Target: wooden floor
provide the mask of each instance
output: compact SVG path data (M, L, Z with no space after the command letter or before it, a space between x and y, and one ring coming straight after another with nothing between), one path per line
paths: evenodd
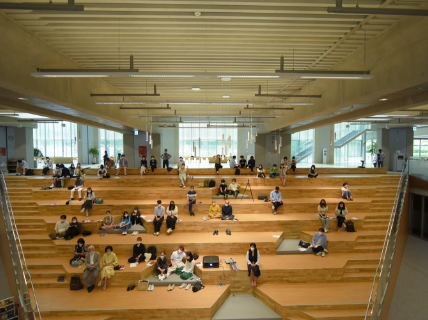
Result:
M80 211L81 202L75 200L69 205L64 204L71 194L67 189L40 190L40 187L50 185L50 178L38 176L28 177L7 176L6 180L21 241L44 319L128 319L137 315L146 319L210 319L230 294L251 293L279 314L285 319L363 319L392 207L399 176L386 174L383 169L365 169L327 168L317 179L308 179L305 173L287 177L287 186L280 186L285 203L278 211L278 215L273 215L270 204L256 199L258 194L268 194L281 181L277 179L258 179L253 176L234 176L230 173L215 175L209 169L192 169L193 178L186 184L196 186L208 178L215 179L218 185L221 179L236 178L243 188L249 180L255 199L229 199L235 215L239 221L203 220L216 189L196 188L199 203L194 207L195 217L190 216L185 204L187 191L178 187L178 178L171 173L139 176L138 171L128 171L128 175L99 180L88 171L84 184L93 188L97 196L104 197L104 203L93 207L88 218ZM140 234L146 247L154 244L159 252L165 250L168 255L180 245L200 255L219 255L222 267L215 269L195 268L195 274L201 278L207 288L197 293L176 288L170 293L163 287L158 287L152 292L126 291L126 287L152 275L155 267L140 263L136 268L130 268L127 260L132 254L132 247L136 240L136 236L115 234L100 237L97 232L106 210L111 210L117 223L124 210L130 211L137 205L142 212L147 233ZM82 275L83 268L73 268L68 264L76 241L52 240L47 237L61 214L77 217L79 221L93 220L83 224L83 229L91 230L94 234L84 239L102 253L106 245L112 245L120 263L126 265L125 270L119 271L111 278L106 292L97 287L92 293L69 290L69 281L72 275ZM330 231L327 235L329 252L324 258L309 254L277 255L276 251L283 239L310 240L321 224L315 217L320 199L324 197L329 207L329 215L334 217L334 208L340 200L340 186L347 181L356 199L351 202L345 201L357 229L357 233L337 232L336 220L330 220ZM159 236L154 236L151 220L157 199L162 199L165 205L172 199L179 207L179 219L174 232L167 236L165 222ZM257 288L252 288L247 277L245 254L250 242L256 242L261 254L261 274ZM224 261L232 256L242 269L234 272ZM58 275L65 277L65 282L57 282ZM74 179L66 179L66 186L72 185ZM225 229L232 230L232 235L226 235ZM213 235L213 230L219 230L219 235ZM216 200L220 206L224 200ZM218 283L225 285L219 289Z

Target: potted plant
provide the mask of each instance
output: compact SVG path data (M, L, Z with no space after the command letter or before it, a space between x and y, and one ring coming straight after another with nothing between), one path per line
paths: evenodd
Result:
M40 158L41 160L44 156L40 149L36 148L34 148L34 167L36 168L38 167L37 163L41 161Z
M92 164L96 164L97 162L97 157L99 154L99 149L95 147L91 147L93 148L90 148L88 153L92 155Z

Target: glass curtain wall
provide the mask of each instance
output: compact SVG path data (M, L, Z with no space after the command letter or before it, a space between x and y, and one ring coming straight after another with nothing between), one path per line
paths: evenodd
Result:
M222 127L216 128L216 123L210 123L210 127L206 127L208 123L183 123L179 125L179 154L185 157L189 157L193 156L200 157L212 157L217 154L223 154L227 156L237 153L237 138L238 130L235 124L230 125L230 129L223 124L217 124ZM228 137L231 136L231 146L228 145ZM196 155L193 148L196 147Z
M55 157L78 157L77 146L77 126L75 123L67 122L60 122L58 123L39 123L37 129L33 129L33 136L34 148L40 149L44 156Z
M121 133L103 129L99 129L99 143L100 159L104 155L104 151L107 151L108 155L111 156L117 157L118 152L119 153L123 153L123 134Z
M413 157L428 157L428 139L414 139L413 148Z
M291 154L288 161L292 158L290 157L295 156L297 161L300 163L313 163L314 139L314 129L297 132L291 135Z
M363 133L342 147L334 149L334 164L345 163L354 163L361 166L361 160L366 160L366 165L370 163L371 155L366 153L366 135ZM335 130L335 142L341 139L351 139L360 132L366 129L370 129L372 125L361 123L363 124L355 123L350 124L348 123L340 123L335 125L334 132Z

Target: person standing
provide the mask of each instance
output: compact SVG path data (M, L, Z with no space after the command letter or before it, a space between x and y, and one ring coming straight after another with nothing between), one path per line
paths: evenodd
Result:
M329 230L329 220L327 215L328 207L326 203L325 199L321 199L321 200L318 207L318 212L317 217L322 223L323 229L324 227L325 232L328 232Z
M372 162L375 169L377 166L378 158L377 154L373 154L372 158Z
M276 216L278 207L282 206L283 205L281 191L280 193L279 188L277 185L274 190L270 193L270 197L272 204L272 209L274 212L272 213Z
M100 253L95 251L94 250L94 246L89 244L88 248L88 252L85 257L85 262L86 268L84 272L83 279L86 285L88 293L93 292L91 291L95 288L94 284L98 276L100 269ZM93 279L89 280L89 277L92 273L92 278Z
M248 270L248 275L250 278L252 286L255 287L257 286L257 278L261 275L259 267L260 261L260 254L258 251L255 243L251 243L250 245L250 249L247 251L246 258Z
M162 161L163 159L163 168L168 168L169 166L169 160L171 157L171 156L167 151L167 149L164 149L164 153L161 156Z
M186 168L184 162L179 168L178 170L180 183L180 187L185 188L186 188L185 183L187 179Z
M252 172L253 172L253 168L254 169L256 165L255 160L253 156L250 156L250 160L249 158L247 166L251 171Z
M169 234L173 232L174 229L175 231L175 225L178 218L178 206L176 206L174 201L170 201L170 205L168 206L166 211L167 217L166 221L167 227L167 234Z
M152 173L153 175L154 173L154 171L157 167L157 161L153 155L152 154L150 162L150 166Z
M154 209L154 216L153 220L154 228L154 235L157 236L159 235L161 226L163 222L165 213L165 209L162 205L162 201L161 200L157 200L157 205Z
M219 169L222 168L221 161L221 157L219 153L215 158L214 162L215 164L215 169L217 174L219 173Z
M234 218L232 207L231 205L230 207L229 201L225 201L225 203L222 208L222 213L221 220L233 220Z
M243 155L241 155L240 158L239 163L239 167L242 168L246 168L247 161L245 159Z
M70 200L74 200L74 192L77 191L78 193L79 201L83 200L82 199L82 197L81 193L83 189L84 185L84 180L79 176L77 176L76 179L73 189L70 190Z
M107 160L108 162L109 158L107 151L105 151L103 157L103 162L104 166L107 166L108 165Z
M124 174L126 177L127 173L126 175L126 170L128 166L128 160L125 156L125 154L122 154L120 159L119 162L119 166L116 172L116 176L118 176L118 174L121 168L125 169L124 170Z
M295 156L293 156L291 160L291 168L294 176L295 172L297 172L297 162L295 158Z
M188 191L187 196L188 201L189 209L190 216L195 216L194 212L192 211L193 207L193 206L196 202L197 193L196 192L194 189L194 186L190 186L190 190Z
M234 155L230 161L229 164L230 168L237 168L238 166L236 162L236 156Z
M312 241L312 250L317 256L321 256L324 257L326 252L325 250L327 243L327 237L324 232L326 231L322 228L320 228L318 232L315 233L313 238Z
M44 161L42 173L42 176L45 176L48 171L53 168L52 159L51 161L49 157L46 157L46 159Z
M140 165L140 175L146 174L145 173L147 166L147 161L145 156L142 156L142 159Z
M381 150L383 149L379 149L378 152L379 152L377 156L378 156L378 167L381 168L383 167L384 160L385 158L385 153Z

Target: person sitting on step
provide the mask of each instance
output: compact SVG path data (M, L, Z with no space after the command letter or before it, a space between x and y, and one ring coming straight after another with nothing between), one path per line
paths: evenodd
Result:
M315 233L311 243L312 247L312 251L318 256L320 256L324 257L326 252L327 238L324 228L320 228L318 232Z
M270 197L272 204L272 209L274 212L272 213L276 216L278 207L282 206L283 204L282 199L282 195L280 191L278 186L276 186L274 190L270 193Z
M222 178L221 183L218 188L219 188L219 195L223 195L224 199L227 199L228 195L228 191L227 184L226 185L224 178L223 180Z
M123 168L125 177L127 175L126 170L128 166L128 160L125 156L125 154L122 154L119 161L119 167L118 167L116 172L116 176L118 176L120 170Z
M61 214L60 219L55 225L54 230L55 231L54 233L50 233L49 236L52 240L63 238L65 237L67 229L68 229L70 225L68 221L65 220L67 219L66 215L62 215Z
M348 211L343 201L340 201L335 211L336 218L337 220L338 232L340 232L343 227L346 227L345 223L344 223L346 219L346 215L348 214Z
M154 172L157 167L157 161L153 155L152 154L150 161L150 166L152 173L153 175L154 173Z
M70 173L70 177L75 177L74 172L76 168L75 169L74 163L71 163L70 167L68 167L69 173Z
M140 163L140 175L146 174L145 173L145 172L147 168L147 160L145 156L142 156L142 159Z
M185 161L183 160L183 156L182 158L180 155L179 160L177 164L177 170L179 168L184 164L185 166Z
M276 164L275 165L274 163L272 168L270 168L270 172L269 177L271 178L275 178L280 176L279 170Z
M53 169L53 174L51 180L51 184L50 188L54 188L56 185L57 180L61 177L62 170L60 169L60 165L58 164L56 164L54 171Z
M185 188L186 188L185 183L187 179L186 168L184 162L178 169L178 175L180 183L180 187Z
M216 218L221 218L221 209L219 205L218 204L217 205L215 200L212 200L212 203L209 208L208 216L203 219L206 220Z
M322 227L324 228L325 232L328 232L329 230L329 220L327 215L328 207L326 203L325 199L321 199L321 200L318 206L318 213L316 216L322 223Z
M74 186L70 191L70 200L74 200L74 192L77 191L78 193L79 201L83 200L82 199L82 195L81 193L83 189L84 185L84 181L80 176L76 176L76 180L75 181Z
M101 279L98 285L98 286L102 286L104 282L103 290L106 290L107 283L107 279L111 278L115 273L114 267L118 265L118 261L117 257L113 251L113 247L109 245L105 249L105 253L103 256L102 260L102 264Z
M77 244L75 245L74 252L74 256L70 261L70 266L74 260L81 260L84 264L86 255L88 252L88 248L85 244L85 240L83 238L79 238L77 241Z
M127 231L131 228L131 219L127 211L124 211L123 214L120 224L120 227L122 231L122 235L127 235Z
M229 194L233 195L236 199L239 193L239 189L240 185L236 182L236 179L232 179L232 183L229 185L228 190Z
M43 161L43 165L42 176L45 176L48 171L53 168L52 160L48 157L45 157L47 158Z
M222 168L221 162L221 158L220 154L217 154L217 157L216 155L214 160L216 173L217 174L219 173L219 169Z
M170 259L170 266L167 271L167 277L172 273L179 267L185 266L184 265L183 260L186 256L186 251L184 247L185 246L179 246L177 250L172 253Z
M133 247L133 256L128 259L128 262L131 263L137 263L144 262L145 260L145 247L143 243L142 245L142 239L143 238L139 237L136 239L136 243Z
M78 176L84 176L84 173L80 163L77 163L76 167L74 171L74 176L80 175Z
M161 200L157 200L157 205L154 209L154 215L153 219L154 229L154 235L157 236L158 236L160 232L161 226L164 220L165 210L166 209L162 206L162 202Z
M315 164L314 166L313 164L309 170L308 177L311 178L317 178L318 174L316 170Z
M175 231L175 225L177 221L178 217L178 206L176 206L174 201L170 201L170 205L167 207L166 212L167 216L166 220L167 230L167 234L169 234L173 232L174 229Z
M234 218L232 207L231 205L230 207L229 201L225 201L225 203L222 208L222 213L221 220L227 220L232 221Z
M168 259L165 257L165 253L163 252L161 252L156 262L156 273L160 281L164 280L167 274L169 263Z
M134 207L133 212L131 214L131 224L132 226L136 225L140 225L143 226L143 218L141 217L141 213L138 207Z
M292 169L293 175L298 171L297 168L297 162L295 158L295 156L293 156L291 160L291 164L290 168Z
M115 228L114 222L114 218L111 214L110 210L108 210L106 211L106 215L103 219L102 225L101 228L103 230L111 230Z
M19 159L17 162L16 173L16 175L25 175L27 170L29 169L29 167L26 161L24 160Z
M190 189L187 194L187 198L189 207L189 210L190 216L194 216L195 215L193 211L192 212L193 206L195 203L196 205L196 200L197 194L195 190L194 191L194 186L190 186Z
M247 162L244 156L242 154L240 157L239 164L239 168L246 168Z
M229 160L229 166L231 169L238 168L238 166L236 161L236 157L235 154L232 158L232 159Z
M91 187L88 187L84 196L84 203L82 204L81 211L82 212L86 211L86 216L89 216L89 209L92 209L93 204L95 200L95 194L92 189Z
M262 164L260 164L257 169L257 178L265 178L265 174L264 169Z
M256 164L255 161L254 157L252 156L250 156L250 159L248 161L247 166L251 171L252 172L253 172L253 168L254 170Z
M186 254L186 260L185 265L176 269L176 273L180 275L180 278L186 280L190 279L193 275L195 263L195 260L193 259L193 255L191 252L187 251Z
M351 192L349 188L349 186L347 182L344 182L342 187L341 190L342 194L342 198L345 199L352 201L353 201L352 193Z
M83 279L87 287L87 289L88 293L92 292L93 288L94 290L94 285L99 273L100 269L100 256L99 252L95 252L94 250L94 246L89 244L88 248L88 252L85 257L85 264L86 268L84 272ZM89 280L89 277L92 273L92 278L93 279Z
M103 166L105 165L100 165L100 167L97 174L98 178L102 179L103 178L110 178L110 176L107 171L107 169Z
M72 220L66 232L65 239L66 240L70 240L75 236L79 235L81 231L81 224L78 222L77 217L72 217Z

